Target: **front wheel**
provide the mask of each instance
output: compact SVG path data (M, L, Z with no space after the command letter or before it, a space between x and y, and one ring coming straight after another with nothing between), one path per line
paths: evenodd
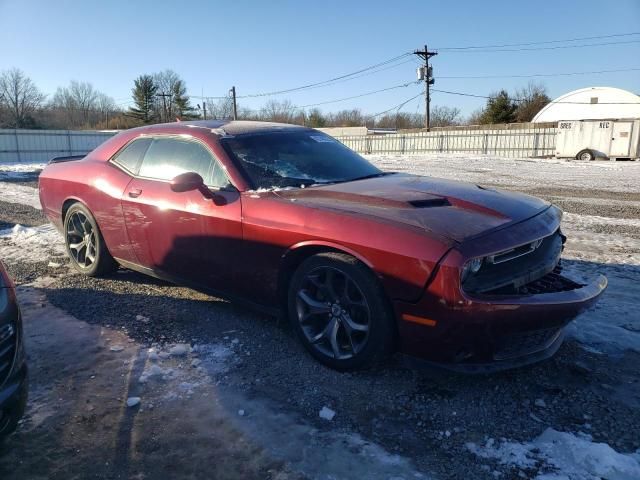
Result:
M100 276L111 272L117 269L117 264L107 249L103 238L96 222L89 210L83 205L75 202L66 213L64 224L65 244L67 253L74 268L78 271L88 276Z
M394 342L393 317L384 292L377 279L367 267L351 256L339 253L322 253L310 257L301 264L291 280L288 296L289 319L298 336L311 355L325 365L338 370L351 370L370 367L381 361L391 352Z

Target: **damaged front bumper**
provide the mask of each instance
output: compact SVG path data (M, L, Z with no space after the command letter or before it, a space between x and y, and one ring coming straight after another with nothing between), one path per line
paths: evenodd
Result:
M559 229L561 215L557 209L551 208L537 216L502 231L494 232L465 243L451 250L438 265L421 298L415 303L394 301L402 353L458 370L469 371L489 371L516 367L545 359L554 354L562 343L565 326L580 313L594 304L607 287L607 278L599 276L587 284L582 284L563 276L559 259L564 239ZM468 282L463 286L460 268L471 258L481 257L486 252L499 252L509 245L527 245L532 239L544 239L536 253L518 257L513 261L493 265L482 275L477 276L485 282ZM507 251L518 253L516 248Z
M588 285L580 285L568 279L564 286L575 288L518 295L491 295L460 299L450 302L427 293L417 304L394 302L398 318L402 352L411 356L432 362L451 369L468 372L487 372L517 367L546 359L553 355L561 345L564 337L564 327L580 313L595 303L607 286L607 277L600 276Z

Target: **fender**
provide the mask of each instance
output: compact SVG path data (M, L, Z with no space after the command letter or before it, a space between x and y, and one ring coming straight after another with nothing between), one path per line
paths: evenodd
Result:
M289 247L286 252L282 256L282 261L284 261L288 256L301 248L308 247L323 247L344 252L359 260L373 271L377 272L371 262L359 253L341 244L331 242L322 240L308 240L297 243Z

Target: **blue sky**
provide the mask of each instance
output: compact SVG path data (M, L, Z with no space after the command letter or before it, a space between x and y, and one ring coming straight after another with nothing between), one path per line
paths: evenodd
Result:
M235 84L239 95L284 89L328 79L366 67L428 44L432 48L544 41L640 31L640 0L507 2L503 1L323 1L139 1L36 1L0 0L0 71L15 66L25 71L45 93L52 94L56 88L73 80L88 81L123 105L130 100L130 92L135 76L171 68L186 80L191 95L223 96ZM438 78L448 76L533 74L640 68L640 42L596 47L533 51L482 53L458 53L442 50L433 61L437 89L484 95L502 88L512 90L529 82L527 78L460 79ZM413 81L418 61L414 60L374 74L329 86L269 98L288 99L298 106L360 94ZM640 71L621 73L540 78L552 97L586 86L607 85L640 92ZM413 86L320 107L325 111L357 107L371 114L385 110L419 93L421 86ZM434 92L431 104L459 107L465 115L484 104L483 100ZM423 112L424 101L420 98L407 104L403 111ZM239 99L243 106L259 108L267 99ZM640 40L638 36L575 42L579 43Z

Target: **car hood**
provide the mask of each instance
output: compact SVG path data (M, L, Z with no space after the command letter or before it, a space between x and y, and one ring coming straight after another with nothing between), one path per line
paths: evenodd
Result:
M491 189L468 183L407 174L392 174L387 176L310 188L278 191L276 195L309 207L334 210L373 217L424 229L434 234L459 243L527 219L548 208L550 204L540 199L523 194Z

